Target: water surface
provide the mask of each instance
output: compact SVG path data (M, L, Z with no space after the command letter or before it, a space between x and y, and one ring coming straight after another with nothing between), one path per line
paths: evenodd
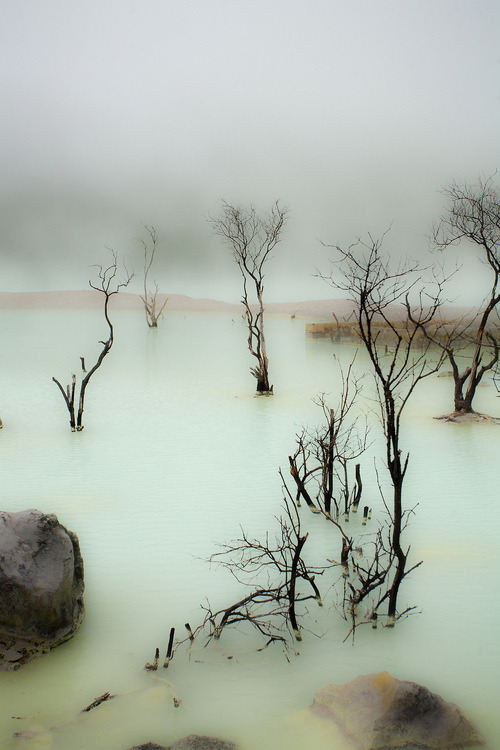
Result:
M195 649L190 659L178 651L168 670L150 674L142 669L158 645L164 654L170 627L201 620L200 602L223 605L237 598L241 590L225 571L212 569L203 560L240 532L240 525L255 536L275 528L282 500L278 468L287 466L296 433L305 425L315 426L320 414L312 398L326 392L334 405L339 386L337 359L348 364L356 347L305 340L303 320L269 317L269 347L274 398L255 398L242 319L224 314L171 313L157 331L148 331L140 314L116 312L116 344L87 389L84 432L71 434L63 401L51 377L67 383L82 354L90 364L106 331L99 312L3 311L0 316L2 334L1 383L3 510L35 508L52 513L78 534L85 562L87 619L73 640L17 672L0 675L0 746L70 750L122 750L149 739L166 745L188 732L214 733L239 741L243 750L345 749L343 738L305 712L316 690L330 682L340 682L385 669L401 679L416 680L460 705L486 735L492 748L500 747L500 720L498 715L499 571L498 427L489 424L458 426L431 419L451 409L451 381L432 377L421 386L407 408L402 441L412 454L405 491L408 508L418 504L406 537L411 542L413 559L425 562L403 585L400 604L418 605L418 613L392 629L359 629L355 642L343 642L347 629L329 593L324 613L311 609L311 630L288 660L277 645L257 654L255 641L243 632L226 633L217 644ZM365 500L379 516L383 511L369 458L365 473ZM69 723L64 723L106 690L122 696ZM500 414L496 391L489 385L479 390L477 408ZM304 512L302 521L328 545L333 537L327 523ZM378 417L369 412L372 439L371 456L383 455ZM12 740L13 731L38 731L32 740ZM367 367L362 351L355 362L360 372ZM327 592L337 575L322 585ZM183 702L174 709L173 693Z

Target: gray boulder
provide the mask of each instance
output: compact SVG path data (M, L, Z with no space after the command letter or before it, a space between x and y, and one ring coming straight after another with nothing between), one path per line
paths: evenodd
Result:
M315 695L311 709L315 713L333 719L351 741L362 750L443 750L484 744L484 739L456 705L449 703L419 684L407 681L399 681L384 671L378 674L365 675L342 685L328 685Z
M15 513L0 512L0 670L15 669L36 656L56 646L72 637L82 620L84 613L83 594L84 588L83 563L77 536L60 524L56 516L44 514L36 510L27 510Z
M193 734L175 742L171 745L167 747L158 745L150 742L132 748L129 750L236 750L237 746L233 743L212 737Z

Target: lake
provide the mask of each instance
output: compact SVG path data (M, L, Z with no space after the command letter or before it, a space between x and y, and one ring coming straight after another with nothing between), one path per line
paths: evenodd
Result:
M0 746L7 749L124 750L147 739L167 745L188 733L215 734L239 742L242 750L344 750L348 747L335 730L306 713L315 692L329 682L340 683L364 674L386 670L400 679L416 680L461 706L488 739L490 748L500 747L499 678L500 608L498 595L500 506L498 501L500 426L489 424L456 425L432 419L452 410L452 380L432 376L420 385L406 410L402 445L412 453L405 488L406 507L417 505L404 539L412 545L412 560L424 562L402 585L399 605L416 605L418 613L389 628L360 627L354 640L344 641L348 628L335 606L335 573L321 584L325 598L324 611L310 607L310 630L287 658L278 644L257 653L255 639L243 631L227 631L218 642L196 645L189 656L179 648L168 670L144 671L157 645L164 656L171 626L181 635L185 621L194 626L202 619L201 603L221 606L241 598L241 589L227 571L208 566L206 560L221 544L239 536L241 525L253 537L274 531L283 500L278 468L286 469L297 431L321 420L314 398L325 392L333 407L339 392L338 362L349 364L356 347L305 338L305 320L276 316L268 318L268 346L275 396L255 398L243 320L224 313L169 313L158 330L148 330L139 312L115 311L115 345L87 388L83 433L70 433L66 408L51 376L67 383L82 354L90 365L107 330L98 311L1 311L0 415L5 425L0 435L4 511L34 508L57 515L63 524L78 534L85 564L86 621L72 640L14 673L0 674ZM368 411L372 442L363 475L365 503L373 506L374 520L383 512L373 468L373 456L383 474L383 445L377 415ZM302 510L303 528L312 528L337 555L336 540L325 521ZM500 402L491 383L479 389L476 409L499 415ZM106 690L119 696L84 715L78 713ZM367 378L359 410L367 410L372 383ZM33 731L31 739L12 739L13 732ZM366 357L359 351L355 367L366 370ZM174 708L174 693L182 705Z

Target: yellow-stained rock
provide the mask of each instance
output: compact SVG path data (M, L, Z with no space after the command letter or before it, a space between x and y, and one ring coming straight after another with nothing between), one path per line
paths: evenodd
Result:
M362 750L447 750L484 744L483 738L458 707L414 682L397 680L386 672L377 674L365 675L342 685L328 685L315 695L311 709L314 713L333 719L352 743Z

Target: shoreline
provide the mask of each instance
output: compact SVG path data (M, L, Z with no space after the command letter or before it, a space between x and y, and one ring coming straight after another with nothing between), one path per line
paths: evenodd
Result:
M0 310L93 310L102 308L102 296L99 292L89 289L40 292L0 292ZM266 302L265 313L287 315L293 317L332 322L335 317L347 321L352 315L356 305L349 299L322 299L287 302ZM158 301L160 305L167 299L165 314L168 315L169 311L224 312L235 314L244 314L244 309L242 303L229 303L224 301L206 298L199 299L180 294L158 294ZM111 299L111 308L117 310L132 310L143 311L143 304L140 295L127 292L121 292ZM463 316L470 308L447 306L446 316L451 318ZM402 316L399 308L394 307L394 320ZM446 312L443 306L442 313Z

